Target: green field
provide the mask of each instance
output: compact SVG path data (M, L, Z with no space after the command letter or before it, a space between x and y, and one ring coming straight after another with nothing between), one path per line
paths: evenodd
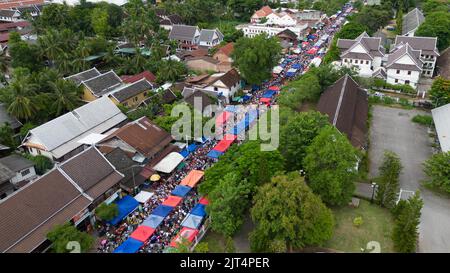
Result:
M359 208L346 207L333 209L334 216L335 214L336 225L333 238L325 245L325 247L345 252L362 252L361 248L365 249L368 242L373 241L379 242L383 253L389 252L393 252L393 244L391 238L392 230L394 221L392 216L389 211L378 206L370 204L370 202L361 199ZM353 224L353 219L361 215L363 219L363 224L359 227L355 227ZM364 252L370 252L368 249Z

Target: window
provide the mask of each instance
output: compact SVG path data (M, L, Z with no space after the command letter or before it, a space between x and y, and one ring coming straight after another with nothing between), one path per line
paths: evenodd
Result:
M125 107L129 105L127 104L129 103L125 102L123 104Z
M352 59L350 59L349 62L352 63Z
M218 88L216 87L214 87L214 91L218 91Z
M30 174L30 169L25 169L27 170L23 170L21 173L22 176L26 176L26 175Z
M405 80L405 84L409 84L411 82L409 80Z
M369 64L369 61L366 61L366 64Z
M395 79L395 83L398 83L398 79Z
M396 74L400 74L400 70L398 70L397 69Z
M408 75L411 75L411 71L408 71Z

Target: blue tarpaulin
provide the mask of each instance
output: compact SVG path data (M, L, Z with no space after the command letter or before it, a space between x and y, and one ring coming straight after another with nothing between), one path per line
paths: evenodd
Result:
M125 196L121 199L116 201L115 203L117 204L118 210L118 215L108 222L112 225L116 225L133 211L139 206L139 202L132 197L128 195L126 196Z
M191 212L192 215L195 215L204 217L206 214L205 208L206 206L202 204L198 204L195 206L194 207Z
M294 77L295 75L295 73L293 72L287 72L286 75L288 77Z
M173 191L172 190L171 194L176 196L183 197L189 193L189 191L193 188L183 185L177 185Z
M255 91L260 90L260 86L256 85L252 85L252 91Z
M230 112L231 113L235 113L237 111L237 107L233 105L229 105L225 107L224 111Z
M244 102L245 102L251 99L252 96L250 95L244 95L242 98Z
M189 152L191 152L195 151L198 147L195 143L191 143L193 144L190 144L187 148Z
M185 159L189 154L189 151L186 149L184 149L179 152Z
M186 227L194 229L198 229L200 226L202 222L203 218L202 216L193 215L191 214L187 214L189 215L185 218L181 224L184 227Z
M297 69L301 69L302 65L298 63L296 63L292 65L292 68Z
M150 227L154 229L156 229L159 225L164 219L164 217L157 215L152 214L146 218L142 224L142 225Z
M115 249L113 253L136 253L139 249L139 248L143 246L143 242L137 240L132 238L129 238L125 241Z
M272 90L268 90L261 96L264 98L272 98L276 93L276 92Z
M223 153L219 151L213 150L211 150L207 155L208 157L213 158L219 158Z
M152 214L160 216L165 218L173 209L173 207L162 205L160 205L154 209L152 213Z

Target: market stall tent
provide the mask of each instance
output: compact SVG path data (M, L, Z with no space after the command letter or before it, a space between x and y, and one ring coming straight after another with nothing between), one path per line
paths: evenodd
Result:
M175 196L183 197L189 193L189 192L192 188L188 186L182 185L177 185L173 191L170 193Z
M283 67L279 66L275 66L272 71L274 74L278 74L282 72L283 71Z
M114 250L113 253L135 253L143 246L143 242L140 241L132 238L129 238L125 241Z
M182 238L185 238L188 242L192 242L195 238L197 235L199 231L195 229L185 227L184 226L178 235L174 238L170 244L171 247L177 247L179 243L183 242L182 241Z
M276 91L280 91L280 87L278 86L271 86L267 89L269 90Z
M165 157L157 164L153 167L154 170L159 172L166 173L171 173L184 159L184 158L180 153L174 152L172 152Z
M193 171L189 172L187 176L181 181L180 185L183 185L188 186L192 188L201 180L204 175L204 172L199 170L191 170Z
M164 218L168 215L169 215L172 210L173 210L173 207L164 205L159 205L159 206L155 208L152 212L153 215L157 215L162 217Z
M209 204L209 200L205 197L202 197L201 199L200 197L199 204L208 205Z
M122 198L122 199L115 201L116 204L118 209L118 215L108 222L112 225L116 225L127 216L132 212L139 206L139 202L131 196L127 195Z
M273 97L276 93L277 92L272 90L268 90L261 96L264 98L269 98Z
M158 215L152 214L146 218L142 224L142 225L147 226L151 228L155 229L161 224L164 219L164 217Z
M218 158L222 155L223 155L223 153L215 150L211 150L207 155L208 157L217 159Z
M177 196L170 195L162 204L162 205L171 207L175 207L179 205L182 200L182 198Z
M198 203L198 205L197 203L191 211L192 216L193 215L202 216L202 217L206 216L206 209L205 211L206 205Z
M137 227L137 228L132 234L131 232L130 238L132 238L142 242L146 242L154 232L156 230L152 228L144 225L141 225Z
M198 229L200 226L203 220L203 217L201 216L196 215L188 214L182 222L181 225L184 227L186 227L194 229Z
M232 113L225 111L221 112L216 118L216 127L219 127L226 123L233 115Z
M154 194L154 193L142 190L142 191L137 194L134 198L140 203L146 203Z

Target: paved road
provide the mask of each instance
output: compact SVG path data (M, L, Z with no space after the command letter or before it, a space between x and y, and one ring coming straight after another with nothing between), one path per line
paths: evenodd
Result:
M414 191L420 189L424 202L424 207L422 211L419 244L419 252L450 252L450 200L446 198L441 197L422 187L420 183L425 177L422 168L422 163L431 156L431 148L429 144L428 136L426 127L410 122L411 118L417 114L425 114L425 112L414 110L408 110L398 109L380 106L373 107L373 119L370 130L370 176L375 177L378 172L378 167L382 160L384 150L390 150L396 153L401 159L404 168L400 178L400 187L405 190L410 190Z

